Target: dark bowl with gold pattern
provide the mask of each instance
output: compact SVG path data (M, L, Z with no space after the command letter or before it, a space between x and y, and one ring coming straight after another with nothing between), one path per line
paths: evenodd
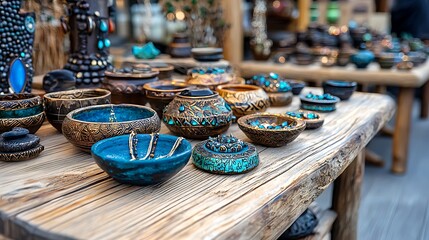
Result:
M110 104L111 95L110 91L103 89L75 89L77 90L64 91L49 93L44 95L45 112L49 123L53 126L60 132L62 131L62 123L66 115L70 112L76 109L84 107L91 106L106 104Z
M145 97L143 88L144 84L152 82L157 81L159 72L152 69L149 65L145 64L136 64L129 68L115 69L111 71L106 71L105 74L106 76L102 84L102 88L109 90L112 94L111 101L115 104L125 103L130 104L135 104L144 105L147 103L147 99Z
M250 139L255 143L266 146L271 147L280 147L286 145L296 139L302 131L304 131L306 124L303 120L296 119L284 114L262 113L258 113L256 114L248 115L238 119L238 123L239 127L246 135Z
M226 131L230 126L232 122L232 112L230 107L219 94L208 89L196 89L192 90L186 90L177 95L164 109L163 114L163 121L164 123L172 133L188 138L195 139L206 139L210 136L216 136Z
M19 94L14 94L0 95L0 133L10 131L15 127L20 127L28 129L31 133L35 133L40 127L42 125L45 118L43 103L41 97L33 94L23 93Z
M242 116L259 112L264 112L270 105L269 97L268 96L263 89L257 86L242 84L229 84L225 85L221 85L216 89L219 94L226 102L231 108L234 114L237 118Z
M177 81L171 81L165 80L163 81L159 81L148 83L143 86L145 93L147 99L150 105L157 113L160 118L162 118L163 109L173 100L176 95L185 90L194 88L194 86L188 86L185 82Z
M84 151L89 152L91 147L94 143L103 139L126 134L130 134L133 130L137 133L152 133L160 131L160 119L154 110L148 107L138 105L124 104L115 105L113 104L106 104L104 105L91 106L77 109L67 114L63 122L62 131L63 135L74 145Z

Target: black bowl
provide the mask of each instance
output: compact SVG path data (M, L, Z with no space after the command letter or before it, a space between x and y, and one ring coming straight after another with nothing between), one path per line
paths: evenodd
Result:
M338 81L330 80L323 83L323 85L324 93L328 93L334 96L338 97L342 100L348 100L356 89L357 87L357 83L355 82L350 82Z

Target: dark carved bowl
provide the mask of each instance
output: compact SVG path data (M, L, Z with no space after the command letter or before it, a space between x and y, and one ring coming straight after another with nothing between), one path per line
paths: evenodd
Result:
M0 132L4 132L9 131L13 129L13 127L20 127L27 128L31 133L35 133L40 127L43 123L45 116L43 112L43 103L41 97L36 95L23 93L24 94L16 94L0 95Z
M54 126L60 133L62 130L62 124L65 117L68 113L76 109L84 107L97 105L108 104L110 103L111 95L110 91L102 89L78 89L76 90L64 91L45 94L44 97L45 110L46 116L51 125Z
M338 97L342 100L348 100L356 89L357 88L357 84L356 82L352 82L336 81L331 80L323 83L323 85L324 93L328 93L334 96Z
M150 105L157 113L161 119L164 108L173 100L176 95L185 90L189 89L194 88L194 86L190 86L183 82L177 81L158 81L156 82L148 83L143 86L146 96Z
M156 157L168 154L170 150L176 141L178 137L164 134L160 134L155 152L155 156L153 159L141 160L131 160L128 142L130 136L126 135L114 137L102 140L94 144L91 149L92 156L99 167L104 170L107 174L119 182L128 184L139 185L151 185L166 181L171 178L181 170L186 165L189 160L191 155L192 147L188 140L184 139L171 157L161 158ZM151 137L147 134L137 134L137 157L143 157L146 153Z
M278 147L283 146L291 142L296 139L299 135L304 130L306 126L305 122L301 120L295 119L286 115L281 114L263 113L254 114L245 116L238 119L238 123L239 127L246 135L250 139L254 142L258 144L270 147ZM258 126L254 126L249 122L254 122L256 121L268 124L280 125L285 122L292 127L288 128L275 129L259 128Z
M287 80L287 81L292 88L292 91L293 95L299 95L303 89L306 85L305 82L296 80Z
M120 135L128 134L134 131L137 133L149 133L158 132L160 129L160 120L156 113L153 109L146 107L137 105L125 104L114 105L112 104L104 104L106 105L91 106L77 109L67 114L63 122L62 131L63 135L74 145L84 151L89 152L92 145L96 142L100 140ZM115 121L111 121L112 115L116 118ZM114 113L112 114L112 108Z
M336 110L336 104L341 100L337 97L332 95L333 99L329 100L318 100L306 98L306 96L300 96L301 106L302 109L313 111L326 112L331 112Z

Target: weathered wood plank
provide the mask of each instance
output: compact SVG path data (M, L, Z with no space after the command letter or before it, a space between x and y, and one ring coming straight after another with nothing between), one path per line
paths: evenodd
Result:
M429 115L429 82L427 82L423 85L421 95L421 101L420 118L425 119L427 119Z
M410 71L385 70L380 69L378 65L374 63L364 70L357 69L350 64L346 67L338 67L324 68L317 64L306 66L302 66L290 64L277 64L269 62L244 61L240 66L240 70L242 77L250 77L256 74L272 72L275 72L287 78L293 78L302 80L315 81L338 80L351 81L355 81L362 84L377 84L390 86L411 87L421 87L429 78L429 61L422 65Z
M334 182L333 199L332 208L337 214L337 218L333 225L332 234L332 240L340 240L344 239L353 240L357 240L357 230L358 214L360 198L361 186L364 174L365 159L364 161L365 153L362 151L356 158Z
M233 239L265 238L272 239L278 237L339 174L351 163L354 158L394 113L394 103L389 97L373 94L356 93L349 101L339 103L337 112L325 114L325 125L320 129L304 132L298 139L287 146L279 148L267 148L258 146L261 160L260 166L248 174L233 176L220 176L198 171L190 163L173 178L164 183L146 187L138 187L119 184L111 179L92 162L90 155L78 151L51 127L45 126L38 132L46 149L38 159L13 165L1 162L0 189L0 213L4 228L2 232L7 236L18 238L29 236L36 238L47 238L72 237L88 239L111 239L122 238L165 239L174 238L178 239L225 238ZM282 112L299 108L299 101L296 97L289 108L271 108L269 112ZM248 140L235 124L229 131L241 139Z
M394 134L393 143L393 161L391 169L394 173L402 174L405 173L407 164L409 143L409 136L411 125L411 115L414 96L414 89L402 87L399 92L398 101L398 110L396 116L395 130Z

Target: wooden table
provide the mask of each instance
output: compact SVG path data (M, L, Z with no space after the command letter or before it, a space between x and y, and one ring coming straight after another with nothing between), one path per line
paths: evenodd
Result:
M24 162L10 163L0 162L0 235L13 238L50 239L66 239L70 238L89 239L275 239L335 180L333 208L339 215L333 227L333 239L356 239L357 229L357 216L364 163L361 152L367 144L394 113L394 102L390 97L378 94L356 93L349 101L339 103L337 112L325 114L325 125L320 129L303 132L295 141L284 147L272 148L257 146L260 156L260 165L251 172L241 175L216 175L197 170L190 161L181 172L168 181L159 185L142 187L119 184L104 173L94 162L90 155L80 151L67 142L65 138L46 123L37 133L41 138L46 150L36 159ZM299 100L295 97L291 106L284 108L270 108L269 112L281 112L298 109ZM227 131L244 140L250 141L235 124ZM162 132L167 134L167 130L163 125ZM193 145L199 141L192 141Z
M322 82L328 80L333 80L354 81L363 84L374 84L386 86L394 86L399 87L399 95L397 105L397 111L393 141L393 163L391 169L393 173L404 173L406 170L408 151L410 127L411 127L411 115L414 96L414 89L423 87L421 103L421 118L427 118L429 114L429 61L422 65L410 71L386 70L380 69L377 64L371 64L368 69L362 70L356 69L351 63L346 67L339 67L325 68L317 64L306 66L301 66L290 64L277 64L266 62L246 61L241 64L240 69L242 77L250 77L256 74L272 72L278 73L287 78L298 79L308 81Z
M173 65L176 69L178 67L191 68L201 66L220 67L225 68L230 66L229 62L225 60L222 60L214 62L199 62L192 58L172 58L166 54L162 54L154 59L138 59L131 55L112 55L112 62L114 66L118 68L122 66L122 64L126 62L137 63L141 63L160 62Z

